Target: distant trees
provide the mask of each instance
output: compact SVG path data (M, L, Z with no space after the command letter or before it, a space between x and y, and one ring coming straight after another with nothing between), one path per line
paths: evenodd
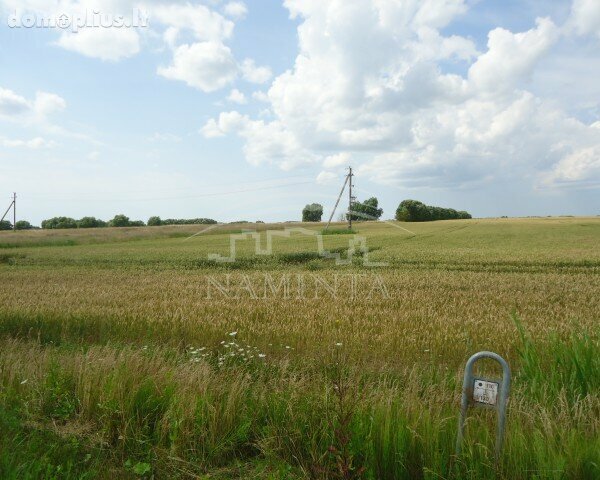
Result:
M1 221L0 222L0 230L11 230L13 227L11 222L7 220L3 220Z
M97 218L93 217L84 217L76 222L78 228L98 228L107 226L107 222Z
M302 222L320 222L323 214L323 206L316 203L306 205L302 211Z
M350 215L353 221L372 221L377 220L381 217L383 213L383 209L378 208L378 200L376 197L372 197L362 202L357 201L352 204L351 213L346 215L347 219Z
M53 218L42 221L41 226L44 229L66 229L77 228L77 222L75 219L68 217L53 217Z
M186 225L207 224L214 224L218 223L216 220L208 218L194 218L190 219L168 219L162 220L162 225Z
M158 216L153 216L148 219L147 225L150 226L173 225L186 225L209 224L214 224L218 223L216 220L208 218L177 219L167 219L163 220Z
M413 200L404 200L398 206L395 216L396 220L410 222L418 222L453 219L469 219L473 217L467 211L458 211L454 209L431 206L426 205L419 201Z
M149 226L158 226L162 225L162 221L160 217L158 216L153 216L148 219L147 224Z
M16 230L29 230L35 228L37 227L32 226L29 221L24 220L20 220L15 223Z
M109 227L126 227L130 226L130 218L123 214L117 214L113 219L108 222Z

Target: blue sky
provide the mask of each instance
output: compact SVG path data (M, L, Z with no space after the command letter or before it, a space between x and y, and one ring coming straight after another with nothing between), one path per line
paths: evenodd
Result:
M222 221L249 220L281 221L298 219L305 203L320 202L330 211L349 163L356 169L357 198L378 197L386 218L391 218L398 203L405 198L471 211L475 216L573 214L600 215L600 72L600 4L595 0L503 2L454 0L322 2L313 0L172 2L121 0L51 2L0 0L0 197L7 206L13 190L19 194L19 216L35 223L54 215L111 217L118 213L145 220L152 215L167 217L211 217ZM131 15L133 7L146 11L149 23L145 28L82 28L77 34L55 28L11 28L10 17L75 15L96 10L106 15Z

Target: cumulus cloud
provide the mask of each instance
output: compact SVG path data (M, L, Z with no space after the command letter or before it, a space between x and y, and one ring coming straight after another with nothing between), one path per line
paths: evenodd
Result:
M0 88L0 115L9 116L18 115L27 111L30 109L30 104L25 98L8 89Z
M238 1L234 1L226 4L223 9L224 14L232 18L237 19L244 19L248 12L247 6L242 2Z
M172 64L167 67L159 67L157 71L159 75L171 79L183 81L190 86L197 88L205 92L212 92L222 88L233 82L237 74L237 65L230 49L226 46L218 42L209 41L190 44L183 44L175 49Z
M116 61L136 55L140 50L140 38L138 34L134 29L128 28L94 28L91 27L82 29L76 33L67 32L63 32L56 43L59 47L90 57L110 61Z
M33 100L29 100L11 90L0 87L0 116L8 119L13 118L17 118L21 121L30 122L34 120L42 120L47 116L61 111L66 108L66 102L63 98L56 94L40 91L36 92L36 96Z
M497 28L488 33L488 51L478 57L476 62L470 67L468 75L470 81L476 88L496 94L508 89L514 89L520 81L530 75L539 59L554 43L558 37L558 29L550 19L538 19L536 28L516 34L502 28Z
M596 0L574 0L572 6L570 20L568 26L580 35L595 35L600 38L600 3Z
M218 119L211 119L202 127L201 132L206 138L214 138L234 133L245 139L244 153L248 162L256 166L263 164L276 164L284 170L289 170L295 167L309 163L314 163L318 161L319 157L306 150L297 140L291 132L287 131L277 122L265 122L261 120L253 120L237 111L221 112Z
M230 93L227 98L228 101L239 104L246 104L247 102L245 95L240 91L237 89L232 89Z
M259 84L263 84L269 81L272 76L272 72L270 68L266 66L257 66L254 60L250 59L245 59L240 66L242 73L244 79L249 82Z
M353 1L332 0L328 2L285 0L290 16L298 20L298 54L292 68L274 79L264 100L268 99L272 120L266 121L235 115L235 128L226 128L231 112L207 122L203 130L206 136L238 135L244 138L246 158L252 163L271 163L287 167L307 163L320 163L327 170L352 161L360 171L377 182L400 185L456 186L509 178L529 179L533 185L549 185L562 181L588 181L597 174L598 132L594 127L561 110L553 100L540 98L527 91L529 79L539 64L553 47L563 39L564 30L548 18L539 18L531 28L518 32L499 27L490 31L486 48L481 52L470 38L444 33L457 17L467 14L467 3L461 0ZM590 33L595 27L596 2L575 0L572 18L588 14L587 23L577 20L578 33ZM447 67L449 62L463 66L458 69Z

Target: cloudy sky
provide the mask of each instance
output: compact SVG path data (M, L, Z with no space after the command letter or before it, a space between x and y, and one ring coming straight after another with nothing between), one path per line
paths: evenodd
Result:
M575 214L600 215L600 0L267 0L182 2L121 0L75 1L0 0L0 203L8 205L13 191L18 193L19 216L35 223L54 215L111 217L120 212L144 220L151 215L166 217L210 217L222 220L297 220L305 203L320 202L330 211L348 165L354 166L358 200L377 195L388 219L404 198L471 211L475 216ZM68 28L38 28L30 24L65 14ZM96 11L103 15L104 26L92 26ZM124 23L136 17L137 26L128 28L118 23L119 14ZM88 27L80 20L87 13Z

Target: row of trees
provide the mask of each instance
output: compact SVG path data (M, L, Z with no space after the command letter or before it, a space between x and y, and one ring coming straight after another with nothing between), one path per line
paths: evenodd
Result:
M87 228L118 227L137 227L146 226L145 222L141 220L132 220L124 214L117 214L113 219L106 221L93 217L84 217L78 220L68 217L55 217L42 221L41 225L43 229L64 229ZM147 223L148 226L170 225L213 224L218 223L214 220L205 218L187 219L170 219L162 220L157 216L152 216ZM17 228L19 228L19 222L17 222Z
M400 221L411 222L418 222L455 219L469 219L473 217L467 211L458 211L454 209L431 206L426 205L419 201L413 200L403 200L397 208L395 218Z
M153 216L148 219L147 226L175 225L185 225L208 224L215 224L218 222L216 220L208 218L181 219L167 219L163 220L158 216Z
M25 220L20 220L16 222L16 230L28 230L37 228L39 227L35 227ZM0 231L5 230L11 230L13 229L13 225L10 221L6 220L2 220L0 223Z
M417 222L441 220L456 219L469 219L473 217L467 211L458 211L454 209L426 205L419 201L415 200L404 200L398 206L395 216L396 220L408 222ZM346 221L351 217L353 221L370 221L377 220L383 215L383 209L379 208L377 197L372 197L362 202L356 201L352 203L351 212L345 214ZM306 205L302 211L302 222L321 222L323 213L323 205L316 203Z

